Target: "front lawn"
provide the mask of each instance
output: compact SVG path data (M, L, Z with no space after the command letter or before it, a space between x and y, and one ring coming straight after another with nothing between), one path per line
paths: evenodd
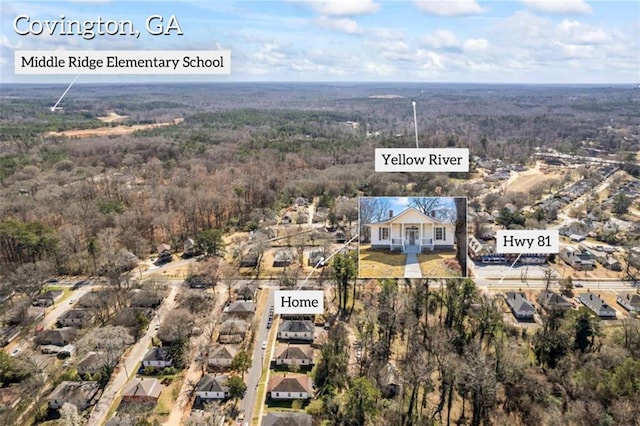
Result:
M359 253L359 278L400 278L404 277L407 255L399 252L393 252L385 250L373 250L368 246L361 246Z
M437 278L460 277L462 276L458 266L457 270L448 265L457 265L455 258L455 252L431 252L427 253L417 254L419 265L420 263L420 269L423 277L428 278Z

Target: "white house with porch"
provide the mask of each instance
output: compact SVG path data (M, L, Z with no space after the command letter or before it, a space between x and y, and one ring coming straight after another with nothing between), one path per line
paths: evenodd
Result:
M401 251L405 253L417 253L439 249L445 250L454 248L455 232L455 224L442 222L424 214L414 207L410 207L397 215L393 216L393 211L389 211L389 218L383 221L366 225L371 229L371 249L387 249L391 251Z

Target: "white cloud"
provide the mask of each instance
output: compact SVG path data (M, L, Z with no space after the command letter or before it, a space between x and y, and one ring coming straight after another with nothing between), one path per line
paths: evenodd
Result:
M580 14L586 14L592 12L591 6L583 0L521 0L525 5L531 9L554 14L571 14L575 13Z
M280 45L273 43L268 43L263 45L259 51L254 54L254 57L259 60L262 64L273 65L282 65L287 58L287 56L284 52L280 51Z
M419 9L427 13L439 16L456 16L471 15L483 13L483 8L478 4L476 0L421 0L414 3Z
M385 63L377 62L367 62L364 67L364 72L371 74L383 76L387 76L393 74L397 69L391 65Z
M376 28L370 31L373 37L384 40L399 40L404 38L403 34L395 29L385 28Z
M595 52L593 46L583 45L565 44L558 42L557 45L561 47L564 59L589 59L593 58Z
M423 38L423 42L429 46L435 49L451 48L461 46L456 36L452 31L448 30L439 30L424 37Z
M331 29L349 34L357 34L361 32L357 22L355 20L348 18L330 18L326 16L322 16L315 19L314 22L317 25L323 28Z
M598 44L606 42L609 38L606 32L601 29L586 25L574 20L565 20L559 24L558 29L559 35L566 40L575 44Z
M291 67L294 71L301 72L315 72L322 71L324 67L309 60L305 58L301 60L294 61L291 63Z
M377 3L371 0L310 0L304 2L309 4L315 11L322 15L341 16L349 16L374 13L378 11L380 7Z
M475 52L482 51L486 50L489 46L489 44L488 40L484 39L470 39L464 42L464 51L467 52Z

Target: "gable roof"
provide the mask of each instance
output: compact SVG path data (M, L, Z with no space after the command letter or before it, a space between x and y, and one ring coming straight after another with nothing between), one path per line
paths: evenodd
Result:
M81 381L77 382L73 381L62 381L54 390L47 399L50 402L55 401L59 403L70 403L81 409L83 409L91 404L99 389L98 383L93 381Z
M268 392L282 392L286 393L301 392L312 393L311 381L307 375L290 375L288 376L274 376L270 379L268 387Z
M307 320L286 320L278 327L278 333L285 332L305 332L312 333L314 330L314 326L312 322Z
M616 311L610 306L603 301L597 294L589 292L584 294L579 297L580 301L597 315L601 317L616 317Z
M160 382L160 381L154 378L144 378L136 377L124 387L122 394L123 397L145 397L158 398L164 387Z
M169 252L171 251L171 247L167 244L166 243L162 243L157 246L157 250L158 254L161 254L165 252Z
M429 222L445 225L451 225L451 223L445 222L440 221L436 219L426 215L414 207L409 207L404 210L399 214L382 221L376 222L369 224L364 224L367 226L371 225L388 224L395 222L400 218L404 216L410 212L414 212L420 215L424 219Z
M78 362L77 367L80 368L95 369L100 368L104 364L106 359L103 352L98 352L92 351L87 353L87 355Z
M245 321L237 319L229 319L225 321L220 325L219 335L241 334L245 334L249 328L249 324Z
M506 300L509 305L515 312L522 313L534 313L535 309L531 302L526 299L523 293L519 292L508 292L504 295L506 296Z
M311 415L305 413L297 412L273 412L266 415L263 419L261 425L264 426L311 426L313 418Z
M58 329L50 329L41 331L36 337L36 341L41 345L45 344L49 344L59 346L63 346L75 340L76 334L76 329L72 327L66 327Z
M557 309L558 308L562 309L569 308L572 306L570 302L566 300L563 296L557 293L550 291L546 292L542 291L540 299L542 305L547 308Z
M279 345L276 349L274 358L278 359L309 360L313 360L313 350L310 345Z
M254 313L256 308L255 303L247 301L235 301L230 304L226 309L225 307L225 312L230 313L243 314Z
M233 346L225 345L221 345L214 349L209 356L210 359L233 359L237 353L237 349Z
M169 352L168 348L162 347L151 347L145 354L143 358L144 361L173 361Z
M230 390L225 384L229 377L225 375L221 376L216 376L209 374L205 374L198 383L197 388L197 392L221 392L226 393Z
M618 294L618 299L622 300L632 307L640 308L640 295L632 292L622 292Z

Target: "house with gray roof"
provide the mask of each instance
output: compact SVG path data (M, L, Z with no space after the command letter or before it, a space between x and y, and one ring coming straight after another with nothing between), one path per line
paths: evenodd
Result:
M99 383L91 381L62 381L47 398L49 408L53 410L59 410L65 403L74 404L79 411L87 409L97 401L97 395L100 390Z
M249 301L234 301L224 308L224 312L230 315L242 318L246 318L251 317L254 315L256 307L256 303Z
M220 325L218 341L223 344L234 343L238 343L242 342L245 336L249 329L249 323L243 320L239 319L230 319L225 321Z
M92 310L88 309L71 309L62 314L57 320L57 324L62 327L86 327L92 324L95 318L95 315Z
M33 303L37 306L49 307L54 305L56 301L62 297L64 293L62 290L49 290L37 296L36 300Z
M164 368L169 367L173 365L173 359L167 347L151 347L145 354L143 358L142 365L146 367Z
M561 294L550 291L543 291L540 295L538 299L540 305L548 312L563 310L571 308L572 304L565 298Z
M581 302L598 316L601 318L616 319L616 313L615 309L610 306L603 301L598 295L590 292L583 294L578 298Z
M230 367L234 357L237 353L237 349L233 346L229 345L221 345L211 351L211 352L208 356L208 364L209 368L225 368Z
M228 375L217 376L209 374L205 374L198 383L196 390L196 396L205 401L216 400L223 400L229 397L229 388L226 384L228 380Z
M634 292L622 292L617 295L616 302L621 305L628 311L631 312L640 312L640 295Z
M43 330L36 335L36 342L40 345L53 345L62 347L71 343L75 341L77 332L75 328L69 327L64 328Z
M531 302L526 299L524 293L520 292L506 292L505 297L506 301L510 308L514 316L519 320L529 320L534 318L535 308Z
M284 320L280 325L278 329L277 338L280 340L296 340L313 341L314 337L314 325L312 321L306 320Z
M311 415L300 412L270 412L262 420L261 426L312 426L313 418Z

